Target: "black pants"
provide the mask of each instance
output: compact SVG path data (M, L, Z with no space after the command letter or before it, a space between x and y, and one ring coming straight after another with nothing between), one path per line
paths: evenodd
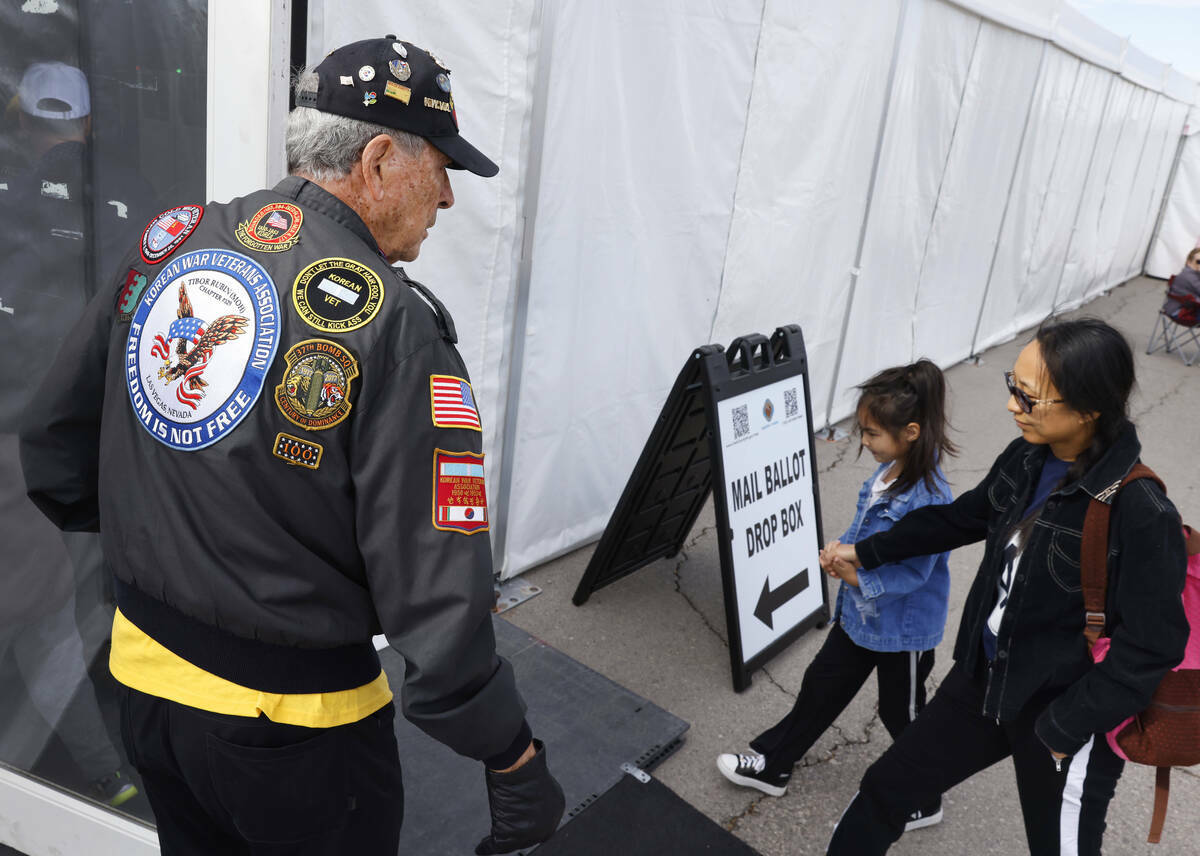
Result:
M358 854L362 856L396 856L403 813L401 773L393 728L394 708L392 704L353 724L321 729L274 723L262 715L256 719L206 712L125 688L122 699L122 736L131 761L141 775L155 817L163 856L201 856L247 854L258 856Z
M1051 699L1031 702L1015 721L999 723L982 715L985 676L969 677L956 663L923 713L865 773L858 793L840 819L827 853L860 856L883 853L902 835L907 814L974 774L1011 755L1029 848L1033 856L1056 854L1100 854L1107 807L1125 763L1110 750L1103 735L1096 736L1057 771L1050 752L1033 732L1034 721Z
M806 671L797 699L790 713L781 721L754 739L749 746L766 757L766 773L773 774L788 771L829 727L855 696L874 669L877 673L880 718L894 740L924 707L926 698L924 683L934 664L934 651L916 652L877 652L861 647L851 640L839 624L835 623L829 632L824 644Z

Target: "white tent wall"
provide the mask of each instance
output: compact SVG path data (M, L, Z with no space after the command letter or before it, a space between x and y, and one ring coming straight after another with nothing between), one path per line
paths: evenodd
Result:
M1198 228L1200 144L1183 149L1171 197L1161 203L1174 163L1176 133L1198 87L1058 0L849 0L836 4L813 0L669 0L518 0L458 3L310 0L309 61L318 61L333 45L390 31L433 48L451 67L463 133L502 165L498 179L453 175L458 205L444 216L409 274L428 283L452 310L480 403L499 565L508 577L585 543L600 534L682 359L696 345L797 321L805 329L816 419L831 422L850 415L855 385L883 366L928 355L944 366L1019 333L1059 307L1072 306L1138 272L1159 209L1165 210L1159 243Z
M1112 263L1107 279L1110 284L1118 284L1141 272L1151 231L1155 222L1159 203L1169 175L1170 160L1173 156L1179 139L1186 108L1169 98L1161 95L1156 97L1154 112L1147 135L1145 150L1134 179Z
M1200 132L1200 116L1194 111L1189 119L1187 130L1191 134L1180 141L1177 162L1172 165L1173 176L1168 197L1163 207L1161 221L1146 263L1146 271L1149 275L1165 279L1180 271L1190 249L1200 245Z
M858 384L883 366L907 363L933 346L938 325L947 348L968 353L995 236L998 232L1043 49L1040 40L1007 30L939 0L913 0L908 9L880 163L880 174L871 211L858 286L854 297L828 421L839 420L852 412ZM976 247L982 258L976 270L960 254L959 240ZM979 146L991 146L991 163L977 163ZM925 318L919 317L922 293L940 298L925 297ZM967 168L979 170L971 181ZM953 220L969 220L974 229ZM974 297L967 305L965 291Z
M1005 205L1005 216L991 268L986 277L987 289L971 344L975 354L1018 333L1018 318L1037 310L1032 307L1048 292L1052 295L1062 273L1066 250L1108 92L1115 76L1052 46L1047 51L1024 144Z
M718 298L763 7L763 1L638 3L627 0L558 3L542 42L552 41L553 69L549 82L527 310L510 490L496 499L507 504L504 574L509 576L596 537L605 524L683 359L695 345L708 341Z
M459 348L470 371L483 424L488 477L494 485L500 470L501 430L504 425L513 300L520 246L521 204L538 30L535 19L537 0L459 0L452 5L430 0L411 0L402 5L380 0L309 0L308 63L315 66L332 48L358 39L376 38L388 33L430 49L451 68L457 114L463 136L500 165L500 175L487 180L462 171L450 173L456 201L452 210L441 213L417 261L404 266L411 277L428 285L448 307L456 325Z
M1042 293L1027 313L1018 317L1016 327L1020 329L1033 325L1049 314L1055 304L1069 305L1073 299L1086 293L1092 281L1098 277L1100 241L1100 219L1110 176L1127 114L1138 88L1124 80L1114 76L1098 129L1093 151L1084 182L1082 197L1067 246L1066 262L1060 280L1049 293Z
M727 343L735 336L755 331L769 333L781 323L800 323L804 332L816 419L822 419L830 393L868 198L900 17L900 3L881 7L876 0L849 0L837 4L767 1L764 15L718 309L708 341Z

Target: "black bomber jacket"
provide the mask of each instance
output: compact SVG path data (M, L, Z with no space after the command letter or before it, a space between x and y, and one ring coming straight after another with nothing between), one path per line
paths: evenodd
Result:
M371 636L382 632L407 663L402 699L405 716L436 739L469 758L497 758L529 745L523 705L510 663L497 656L491 618L492 564L482 480L481 429L446 423L433 402L434 379L466 392L468 379L450 317L429 290L389 265L357 213L317 185L293 176L266 190L192 212L192 234L158 217L72 330L26 415L21 436L22 461L30 498L62 529L99 531L122 613L152 638L199 667L245 686L280 693L331 692L363 685L380 673ZM204 419L176 426L194 404ZM226 330L215 344L204 330ZM186 384L200 370L206 385ZM171 248L172 230L184 240ZM160 336L167 348L151 350Z
M1052 492L1032 528L1015 573L997 641L997 658L989 664L981 648L982 631L996 600L1005 544L1026 510L1049 449L1018 438L1005 449L982 482L949 504L923 507L906 515L891 529L858 542L855 551L866 569L916 555L939 552L985 540L985 554L966 601L954 651L955 660L972 676L987 672L983 715L1008 722L1030 704L1046 708L1038 715L1034 730L1050 749L1072 755L1094 734L1105 732L1146 706L1163 675L1182 660L1189 629L1180 598L1186 576L1186 555L1179 513L1151 480L1137 480L1115 494L1110 527L1105 635L1113 637L1110 653L1094 666L1083 633L1085 615L1080 576L1081 535L1089 500L1120 481L1138 461L1141 447L1132 424L1085 476Z

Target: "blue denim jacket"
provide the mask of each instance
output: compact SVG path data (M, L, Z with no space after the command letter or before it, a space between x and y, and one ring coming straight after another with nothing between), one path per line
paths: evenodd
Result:
M947 614L949 587L948 552L880 565L872 570L858 569L858 588L841 582L834 615L849 637L859 646L876 651L922 651L934 648L942 639ZM888 529L909 511L923 506L949 503L953 497L940 468L935 472L936 490L930 491L923 480L904 492L893 496L885 493L875 504L869 506L872 484L890 464L885 462L865 482L860 490L854 521L839 540L843 543L854 544L868 536Z

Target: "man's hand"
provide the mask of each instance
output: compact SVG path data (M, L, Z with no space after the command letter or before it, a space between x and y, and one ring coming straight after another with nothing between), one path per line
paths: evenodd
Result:
M564 792L548 770L545 746L535 739L516 765L504 771L484 770L492 823L491 834L481 841L474 852L479 856L506 853L542 842L553 834L565 808Z

